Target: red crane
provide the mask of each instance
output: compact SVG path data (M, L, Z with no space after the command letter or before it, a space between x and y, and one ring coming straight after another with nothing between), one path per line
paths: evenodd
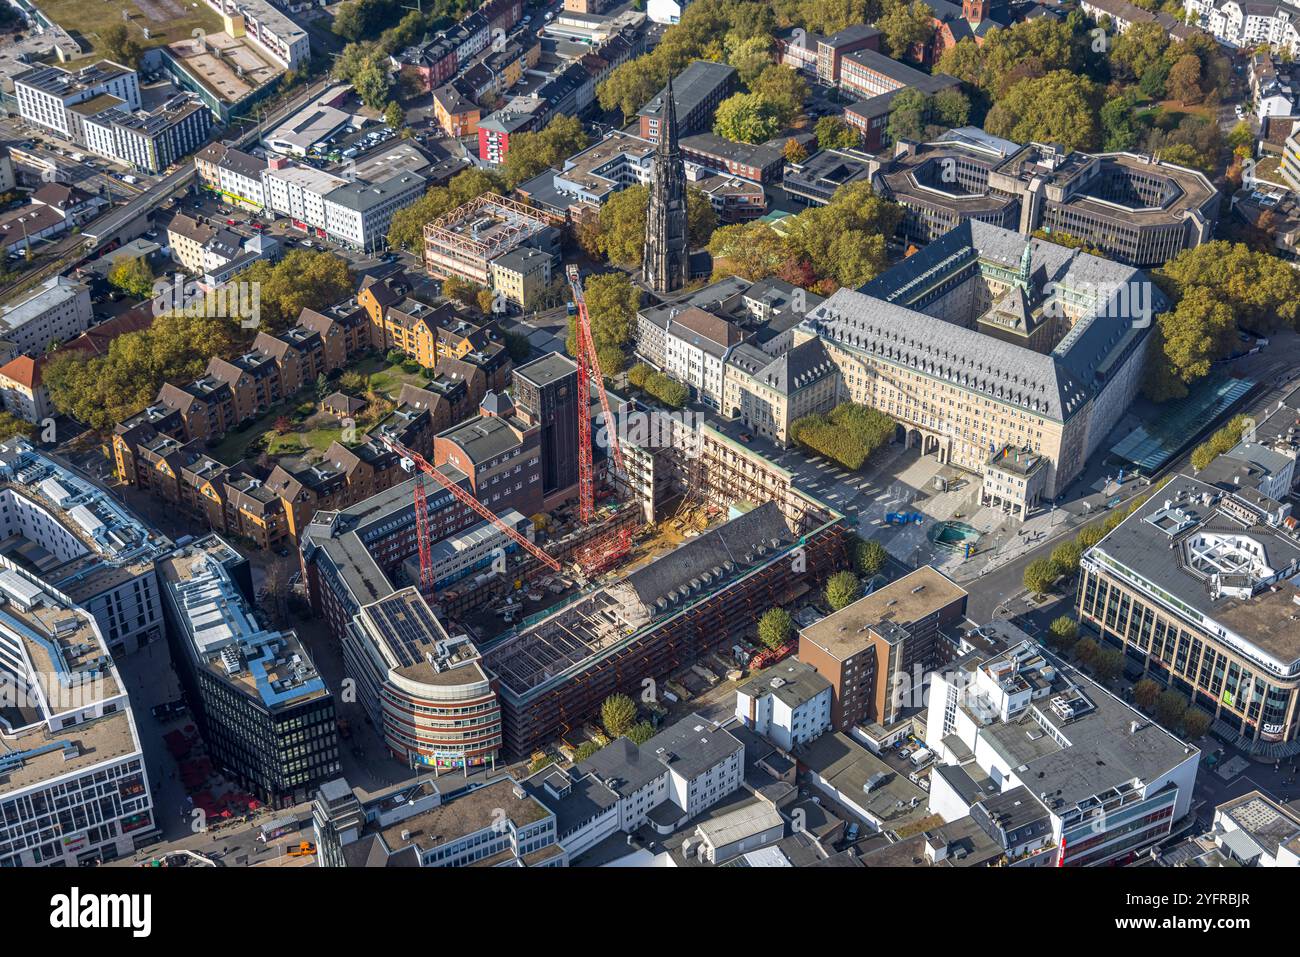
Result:
M389 448L411 461L416 469L431 477L459 501L473 510L482 518L490 523L536 559L558 573L563 569L559 562L502 520L472 495L435 468L421 455L386 435L382 440ZM417 481L415 496L416 501L417 535L421 536L421 585L432 578L431 555L431 543L427 552L423 542L428 539L427 511L423 504L424 494L423 483Z
M416 520L420 565L420 574L419 587L422 593L431 594L435 585L432 563L432 541L428 521L427 501L422 477L414 483L414 507Z
M609 464L615 475L626 481L627 473L617 435L617 424L611 410L591 330L582 282L577 265L569 265L566 269L576 308L575 333L576 338L580 409L579 414L579 520L584 527L595 522L595 503L591 423L587 408L587 383L594 383L601 405L609 448ZM578 563L587 573L598 571L630 550L631 529L624 525L610 533L592 540L579 552Z

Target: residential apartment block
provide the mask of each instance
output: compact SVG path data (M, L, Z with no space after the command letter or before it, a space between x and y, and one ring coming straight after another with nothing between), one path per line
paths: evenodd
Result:
M71 108L101 96L111 97L131 112L139 110L141 105L138 77L135 71L108 60L101 60L74 73L56 66L38 66L13 78L13 88L20 115L26 120L51 130L70 140L74 139L76 125Z
M923 566L800 631L798 658L831 684L830 729L848 733L861 726L875 726L885 732L919 707L924 676L944 662L947 656L940 633L960 623L965 615L967 592L931 566Z

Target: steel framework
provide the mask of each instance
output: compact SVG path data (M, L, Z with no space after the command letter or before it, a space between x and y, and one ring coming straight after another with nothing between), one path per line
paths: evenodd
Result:
M475 497L436 469L423 456L390 437L385 436L381 439L387 446L412 463L412 468L430 476L459 501L473 510L482 518L490 523L536 559L558 573L563 569L559 562L498 517ZM421 582L432 575L430 557L421 546ZM417 522L420 514L418 506L423 494L422 482L416 482Z
M566 269L576 308L576 327L579 400L583 407L579 412L579 520L585 527L595 522L595 506L593 454L587 392L589 382L594 384L600 402L609 443L608 467L614 470L615 484L627 485L627 472L617 434L617 425L611 410L593 337L580 274L577 265L569 265ZM580 550L576 557L577 563L588 575L599 573L630 551L632 530L627 526L621 526L606 535L599 536Z
M420 576L419 585L421 592L428 596L434 590L434 575L432 565L432 543L428 520L427 501L422 477L417 477L414 487L414 505L417 529L418 548L420 564Z

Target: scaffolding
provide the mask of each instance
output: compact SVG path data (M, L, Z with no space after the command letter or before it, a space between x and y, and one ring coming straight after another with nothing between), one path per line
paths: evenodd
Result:
M490 264L493 260L523 244L549 227L563 225L561 217L492 192L478 197L424 226L424 258L427 271L436 278L445 279L455 276L488 288L491 283Z

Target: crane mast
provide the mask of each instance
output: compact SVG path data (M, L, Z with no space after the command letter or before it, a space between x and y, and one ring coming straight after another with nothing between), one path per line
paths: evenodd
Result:
M590 385L594 384L601 406L609 448L609 468L614 475L625 482L628 476L618 439L617 424L612 412L604 385L604 379L594 342L582 283L577 265L569 265L566 270L576 309L575 325L580 407L579 414L579 521L585 528L595 522L595 501L591 423L588 411ZM589 573L601 570L630 551L631 532L625 525L588 542L580 551L577 558L579 566Z

